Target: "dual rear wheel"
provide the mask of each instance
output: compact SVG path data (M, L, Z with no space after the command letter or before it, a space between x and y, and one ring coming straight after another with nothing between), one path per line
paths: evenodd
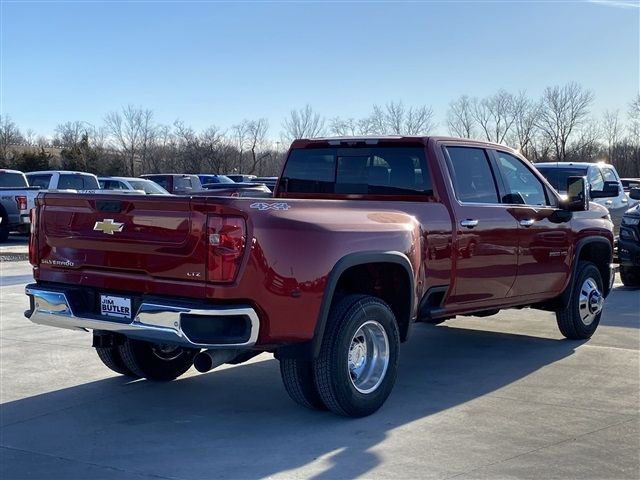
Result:
M314 361L295 359L280 359L281 374L285 388L292 399L304 407L330 411L344 416L359 417L370 415L380 408L389 395L395 382L399 350L399 332L395 316L388 305L378 298L364 295L349 295L341 299L332 307L318 357Z
M193 364L193 360L199 349L186 348L169 345L161 345L127 338L122 345L110 347L97 347L96 351L101 361L114 372L135 378L144 378L157 381L167 381L175 379L185 373Z

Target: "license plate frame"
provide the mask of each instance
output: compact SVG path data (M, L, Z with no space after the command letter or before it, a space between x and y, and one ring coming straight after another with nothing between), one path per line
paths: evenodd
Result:
M100 314L104 317L122 320L132 320L132 301L131 297L107 294L100 294Z

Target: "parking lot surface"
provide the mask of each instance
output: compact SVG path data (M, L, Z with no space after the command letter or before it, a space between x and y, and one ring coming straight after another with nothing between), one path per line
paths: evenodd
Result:
M30 280L30 268L26 261L0 262L0 478L128 479L271 478L580 478L640 478L640 292L617 285L608 300L600 327L591 341L567 341L559 335L553 314L531 310L508 310L490 318L460 317L438 326L416 324L408 343L403 344L396 387L384 407L373 416L355 420L303 409L289 399L281 383L277 361L267 353L239 366L225 366L203 375L193 369L173 383L133 382L104 368L91 348L91 334L35 326L22 316L27 305L23 286Z

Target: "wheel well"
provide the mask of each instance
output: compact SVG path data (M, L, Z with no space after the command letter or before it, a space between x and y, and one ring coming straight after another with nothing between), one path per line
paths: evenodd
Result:
M398 263L368 263L354 266L349 268L342 273L338 281L332 301L332 304L343 295L352 294L363 294L370 295L380 298L389 305L397 320L401 341L406 341L411 313L411 284L406 269Z
M600 272L603 282L603 287L606 295L609 290L609 283L611 272L610 268L611 254L610 246L606 243L602 242L590 242L583 246L579 253L578 261L584 260L594 263Z

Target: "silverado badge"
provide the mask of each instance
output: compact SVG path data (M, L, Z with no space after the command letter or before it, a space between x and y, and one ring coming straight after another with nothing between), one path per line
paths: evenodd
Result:
M109 235L113 235L115 231L116 232L121 232L123 228L124 224L122 223L116 222L112 219L104 219L103 221L99 221L95 223L93 230L102 232Z

